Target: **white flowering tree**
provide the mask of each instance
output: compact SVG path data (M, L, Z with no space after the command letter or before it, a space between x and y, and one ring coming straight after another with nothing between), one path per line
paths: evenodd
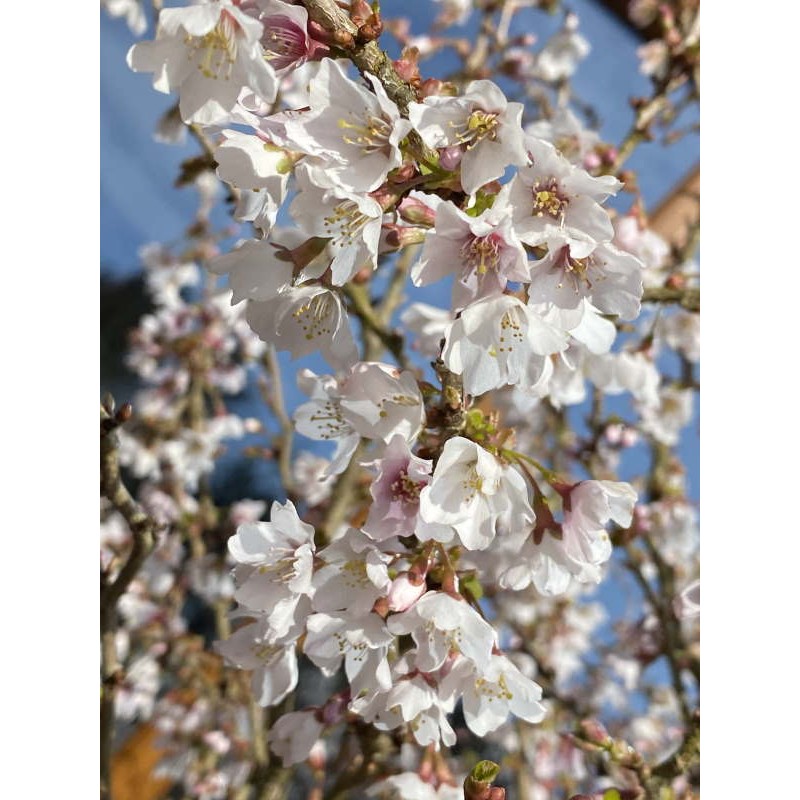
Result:
M562 11L558 0L442 0L428 31L413 33L401 3L321 0L207 0L146 9L136 0L102 0L108 14L125 17L136 37L127 64L176 101L158 127L161 139L194 136L199 154L185 162L178 182L197 187L202 202L181 243L148 245L141 253L152 309L132 332L126 362L142 383L134 397L101 402L101 795L226 800L388 798L407 800L686 799L699 797L699 577L697 518L677 445L694 418L699 352L699 300L696 225L670 243L652 229L628 158L644 141L682 136L681 112L699 99L699 9L696 0L632 0L629 19L647 33L639 56L653 93L632 103L630 131L621 142L604 142L569 81L590 49L573 14L544 42L518 24ZM273 488L223 501L215 487L225 449L241 460L274 466ZM150 730L157 757L151 780L132 786L115 754L132 730ZM456 66L438 75L427 66L445 51ZM220 228L210 221L219 206L237 223ZM305 399L288 404L294 382Z

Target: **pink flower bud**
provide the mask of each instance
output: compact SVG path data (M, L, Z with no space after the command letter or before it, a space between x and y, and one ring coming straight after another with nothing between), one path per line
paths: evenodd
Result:
M601 165L602 161L601 157L594 151L591 151L584 156L583 163L584 169L590 171L597 168Z
M399 612L405 611L413 605L425 592L427 587L424 579L416 578L416 584L414 575L410 573L401 573L392 583L388 596L390 611Z
M449 171L454 170L458 167L463 156L463 152L460 146L451 146L440 149L440 164L442 168Z
M625 428L622 433L621 443L623 447L633 447L639 440L639 434L634 428Z
M221 730L207 731L202 737L205 744L216 753L220 755L226 754L230 748L231 744L230 740Z
M348 690L346 694L342 693L335 695L328 700L319 712L317 718L325 725L333 725L338 723L343 719L350 699Z
M621 443L624 429L622 425L618 424L611 424L606 428L605 435L607 441L612 445L617 445Z
M402 219L413 224L431 227L435 226L435 220L436 216L434 210L419 200L411 197L405 197L398 206L398 210Z
M613 146L607 146L602 153L602 160L604 164L609 165L613 165L616 161L618 157L618 150Z
M324 770L326 763L326 750L324 740L317 740L312 747L308 758L308 762L311 768L315 770Z
M580 722L579 726L582 734L585 739L597 745L604 746L610 743L611 739L605 727L596 719L585 719Z

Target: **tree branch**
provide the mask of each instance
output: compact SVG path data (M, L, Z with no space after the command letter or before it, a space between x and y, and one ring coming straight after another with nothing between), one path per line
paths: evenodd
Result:
M101 572L100 601L101 664L100 765L101 797L107 800L111 799L110 764L114 724L114 706L117 686L121 677L121 668L118 662L116 649L117 615L117 603L155 546L158 525L134 500L122 481L119 469L118 438L114 430L130 417L130 406L126 403L115 416L113 400L109 398L100 410L100 493L108 499L116 511L121 514L130 527L133 539L132 549L113 582L106 573Z

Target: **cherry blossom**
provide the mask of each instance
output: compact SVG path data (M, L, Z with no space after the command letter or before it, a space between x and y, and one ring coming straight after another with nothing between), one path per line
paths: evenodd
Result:
M524 136L521 126L523 106L519 103L509 102L496 84L488 80L478 80L467 84L463 95L455 98L432 96L425 99L423 103L411 103L408 117L430 147L457 149L460 159L461 184L467 194L473 194L487 182L501 177L509 165L523 166L528 160L523 141Z
M509 208L497 203L477 217L471 217L450 202L444 202L437 207L435 228L427 235L421 258L411 271L415 285L427 285L455 272L456 278L453 289L453 308L457 312L474 301L490 295L502 293L509 281L527 282L529 278L527 256L512 227Z
M155 42L139 42L128 52L128 64L134 71L154 72L153 87L164 94L179 90L181 115L184 121L205 124L224 122L230 115L242 89L248 88L268 102L274 101L277 90L277 79L273 69L263 57L260 43L262 24L246 14L231 0L219 0L185 8L167 8L160 12Z

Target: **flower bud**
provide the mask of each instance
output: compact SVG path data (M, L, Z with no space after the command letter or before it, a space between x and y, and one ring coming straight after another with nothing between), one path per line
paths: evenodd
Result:
M413 224L428 227L434 227L436 216L434 210L416 198L406 197L401 202L398 207L398 211L402 219Z
M418 85L421 80L418 63L419 51L415 46L410 48L404 48L400 58L393 62L395 69L402 79L413 85Z
M440 156L440 164L443 169L450 171L456 170L463 156L463 151L459 145L442 148L439 152Z
M601 746L607 746L613 741L604 726L597 719L584 719L578 724L583 738L592 743Z
M385 225L385 242L387 246L393 249L400 249L412 244L418 244L424 242L426 237L426 230L422 228L408 227L396 225Z
M388 594L389 610L396 612L400 612L405 611L413 605L425 592L427 588L425 580L419 577L412 572L402 573L393 581Z
M324 770L326 765L326 748L323 740L317 740L312 747L308 757L309 766L314 770Z
M598 168L602 162L600 155L596 151L591 151L584 156L583 163L583 167L588 171Z
M605 431L605 435L606 439L610 444L615 446L621 444L624 428L621 424L616 423L608 425Z
M219 755L225 755L229 750L231 746L231 741L222 731L214 730L203 734L203 741L210 749Z
M389 182L396 184L401 184L411 180L417 176L418 172L415 165L412 163L406 163L394 170L389 177Z

